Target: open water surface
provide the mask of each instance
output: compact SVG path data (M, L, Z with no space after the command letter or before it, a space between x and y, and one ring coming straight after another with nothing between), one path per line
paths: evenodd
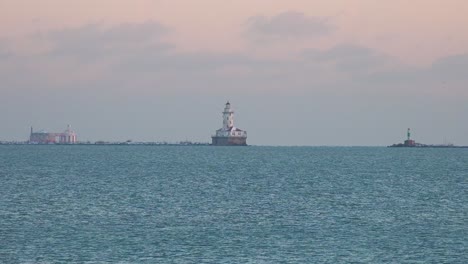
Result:
M117 146L0 146L0 263L330 263L468 263L468 149L349 148L301 147Z

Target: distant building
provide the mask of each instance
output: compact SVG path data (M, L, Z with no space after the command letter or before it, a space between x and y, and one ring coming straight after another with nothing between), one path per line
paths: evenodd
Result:
M71 130L71 126L69 125L68 125L66 130L62 133L53 133L45 131L41 130L43 131L34 132L32 126L31 129L29 143L32 144L73 144L77 143L77 136L75 132Z
M246 139L247 141L247 132L235 127L234 124L234 113L229 102L227 102L224 109L223 113L223 127L217 130L216 133L212 138L212 145L219 146L246 146L247 144Z
M50 133L46 131L42 130L37 132L34 132L32 127L31 126L31 130L29 142L31 144L53 144L57 142L58 142L58 140L56 134L57 133Z

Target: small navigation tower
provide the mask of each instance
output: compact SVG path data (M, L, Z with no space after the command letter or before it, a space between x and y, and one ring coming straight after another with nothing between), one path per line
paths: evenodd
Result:
M407 133L407 140L405 140L404 145L405 146L409 147L413 147L417 145L416 144L415 141L411 139L411 132L410 128L408 128Z

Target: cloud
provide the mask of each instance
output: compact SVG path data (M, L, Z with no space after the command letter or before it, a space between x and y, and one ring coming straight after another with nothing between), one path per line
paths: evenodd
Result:
M352 44L341 44L326 50L307 50L302 53L303 59L319 64L328 65L336 70L340 72L345 72L351 74L363 74L372 72L385 70L398 64L393 58L370 48Z
M150 22L141 24L126 24L110 27L94 24L47 33L40 36L41 40L51 43L51 50L38 55L20 56L11 64L16 66L14 72L25 73L38 83L42 83L50 89L57 86L63 87L80 85L89 87L96 86L100 89L124 89L133 85L132 89L147 89L151 87L163 90L201 90L205 91L238 89L264 91L269 90L280 91L286 89L300 91L314 89L350 80L342 74L354 76L362 75L381 66L385 61L378 53L370 49L354 45L342 45L326 50L309 50L297 57L282 59L255 58L247 53L216 53L208 52L182 53L174 46L164 41L164 37L171 32L168 28L157 22ZM284 17L303 17L298 21L308 20L302 15L292 13Z
M468 81L468 54L460 54L458 55L454 55L442 58L434 62L428 72L432 77L444 82L452 80L463 81Z
M71 28L26 36L25 38L31 47L40 46L46 43L47 48L38 52L30 52L26 50L15 50L8 53L1 52L3 58L0 62L0 74L3 78L1 89L5 92L20 93L31 95L60 90L76 90L80 87L90 87L86 89L109 89L104 87L93 87L107 79L106 83L111 83L113 78L112 67L120 61L129 60L144 50L147 55L164 53L174 48L171 45L162 40L171 30L158 22L151 21L146 23L138 24L124 24L108 27L97 24L86 25L76 28ZM14 39L0 41L0 47L8 47L15 46Z
M430 80L466 80L465 68L468 62L467 55L454 56L441 59L428 68L411 68L400 63L391 57L369 48L350 43L338 45L325 50L306 50L298 55L280 59L257 58L246 52L230 53L197 52L189 53L178 52L177 47L163 39L171 30L156 21L140 24L125 24L112 27L105 27L95 24L46 33L39 37L51 44L51 49L43 53L11 56L0 62L0 75L6 77L9 89L41 89L74 89L78 86L88 89L106 91L131 89L136 92L140 91L181 92L193 91L206 92L227 92L233 89L252 92L282 92L297 93L326 90L335 93L353 90L357 92L380 88L386 92L392 92L389 88L413 86L415 91ZM10 42L0 46L11 46ZM28 76L27 80L20 76Z
M53 47L47 55L59 57L74 57L84 59L94 59L109 56L127 56L129 52L137 51L142 48L150 47L158 51L164 50L172 48L172 46L162 42L162 38L170 32L169 28L157 22L152 21L140 24L122 24L114 27L106 28L98 24L91 24L81 27L51 32L41 37L51 43Z
M258 61L243 54L239 54L235 53L229 54L203 52L195 53L180 53L176 52L166 53L151 53L151 50L147 49L143 49L124 60L119 62L114 69L120 71L129 72L151 72L155 73L178 72L194 73L199 72L216 72L228 67L245 66L254 64Z
M468 91L465 86L468 81L468 54L459 54L438 59L428 67L412 67L405 65L399 65L391 69L387 69L382 71L374 72L366 76L363 80L368 85L373 85L377 87L394 87L392 88L404 87L409 92L413 91L413 94L429 93L441 95L449 95L468 96Z
M11 53L7 48L5 44L6 44L6 41L1 39L0 40L0 59L5 59L11 56L12 55Z
M299 12L290 11L288 12L284 12L272 17L258 16L252 17L248 19L246 32L249 37L254 39L271 38L275 39L288 38L306 38L323 36L332 33L335 28L325 18L315 17L311 17Z

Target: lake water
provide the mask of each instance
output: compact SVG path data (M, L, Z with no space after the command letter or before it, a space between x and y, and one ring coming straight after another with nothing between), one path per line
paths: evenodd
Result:
M0 146L0 263L300 263L468 263L468 149L430 149L338 147L235 147L185 146L26 146Z

